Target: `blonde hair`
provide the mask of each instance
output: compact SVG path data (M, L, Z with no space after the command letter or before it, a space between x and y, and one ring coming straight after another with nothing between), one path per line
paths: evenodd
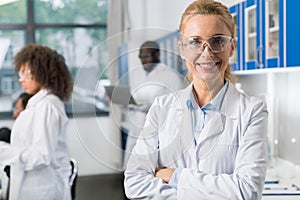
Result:
M220 3L213 0L196 0L188 6L182 15L179 30L180 28L180 32L183 30L186 23L190 18L196 15L217 15L222 22L224 22L224 23L230 32L232 37L236 37L236 26L231 14L226 6ZM231 71L230 64L229 63L225 71L225 77L233 83L235 83L236 79L231 73ZM192 81L192 76L188 73L187 78Z

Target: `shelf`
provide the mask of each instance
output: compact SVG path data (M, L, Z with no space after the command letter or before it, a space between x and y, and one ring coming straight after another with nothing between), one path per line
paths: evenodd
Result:
M255 38L256 36L256 32L252 32L248 34L248 38Z
M296 66L298 67L292 67L276 68L267 68L252 70L233 71L232 70L232 74L237 75L235 76L245 75L249 75L262 74L275 73L279 73L296 72L300 72L300 66Z
M269 28L269 32L271 33L280 31L279 30L279 27L277 26L275 27L273 27Z

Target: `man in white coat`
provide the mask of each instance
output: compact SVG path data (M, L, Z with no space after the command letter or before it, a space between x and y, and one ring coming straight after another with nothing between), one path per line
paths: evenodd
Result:
M129 115L130 128L128 132L128 136L126 142L124 161L124 168L135 144L141 130L144 124L146 115L155 98L159 96L174 92L184 87L184 77L177 71L171 67L164 64L160 62L160 51L158 43L151 41L146 41L141 45L139 55L143 68L139 68L130 72L130 76L132 77L134 84L131 85L132 92L132 96L133 96L138 105L130 105L128 117Z

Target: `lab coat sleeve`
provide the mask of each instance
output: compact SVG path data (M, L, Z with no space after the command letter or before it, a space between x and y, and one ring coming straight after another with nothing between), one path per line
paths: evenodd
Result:
M23 165L25 170L29 170L36 169L50 165L53 155L55 151L55 147L57 142L60 128L60 117L58 111L53 104L49 102L45 102L45 104L41 105L36 109L33 121L32 122L32 127L33 135L32 142L31 146L27 148L21 153L21 157L20 159Z
M8 143L1 141L0 142L0 163L3 165L9 165L14 163L18 161L20 156L20 150L18 148L14 148Z
M157 116L159 112L159 107L155 105L155 101L148 113L144 128L139 138L131 156L129 159L125 172L125 176L124 185L126 194L128 198L133 199L144 199L167 200L176 199L176 189L165 183L161 179L154 176L155 170L157 166L158 156L158 142L157 131L158 125Z
M209 173L203 173L194 169L184 168L180 176L177 187L178 191L178 200L191 199L211 199L234 200L256 200L260 199L264 183L266 171L267 143L267 112L265 102L258 102L247 114L241 113L245 121L240 123L245 123L245 130L240 140L239 146L236 158L235 166L233 174L220 174L216 175Z

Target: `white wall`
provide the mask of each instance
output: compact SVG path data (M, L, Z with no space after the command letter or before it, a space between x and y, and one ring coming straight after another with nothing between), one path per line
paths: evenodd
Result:
M130 29L149 27L147 28L159 28L173 30L178 30L180 21L181 14L183 13L186 8L193 0L176 0L178 1L170 0L142 0L144 1L138 0L128 0L128 7L130 18ZM231 6L243 0L221 0L219 1L228 6Z
M165 1L157 0L142 0L144 1L136 0L128 0L130 17L131 21L132 28L141 27L158 27L166 29L174 29L174 30L178 29L179 24L181 15L189 4L193 2L193 0L180 0L176 1L172 0L163 0ZM234 5L239 2L241 2L244 0L218 0L225 5L230 6Z
M268 104L269 116L269 133L270 145L273 147L272 152L275 156L291 162L300 166L300 158L298 154L300 151L300 144L299 146L300 138L300 125L299 121L300 117L300 106L298 102L300 102L300 95L298 87L300 83L300 69L295 69L291 71L288 70L275 73L245 75L239 76L239 82L241 82L243 90L250 95L265 96Z
M128 0L128 5L131 23L131 28L144 27L158 28L175 30L178 29L181 14L189 3L193 0L179 0L181 1L167 0L162 1L160 0Z
M218 0L229 7L243 1L245 0Z
M79 169L79 175L90 175L99 174L116 173L120 173L121 169L122 152L121 148L120 133L119 129L112 129L112 127L115 127L114 121L107 117L79 117L77 118L72 118L71 122L73 130L69 136L69 152L70 156L76 159L78 163Z
M68 138L69 152L70 157L75 158L78 164L79 171L79 175L83 176L99 174L116 173L120 173L121 171L122 150L120 148L120 130L112 127L116 127L115 121L108 117L94 117L79 117L71 118L70 121L72 129L70 133ZM9 120L1 120L0 122L1 126L12 127L13 123L13 119Z

